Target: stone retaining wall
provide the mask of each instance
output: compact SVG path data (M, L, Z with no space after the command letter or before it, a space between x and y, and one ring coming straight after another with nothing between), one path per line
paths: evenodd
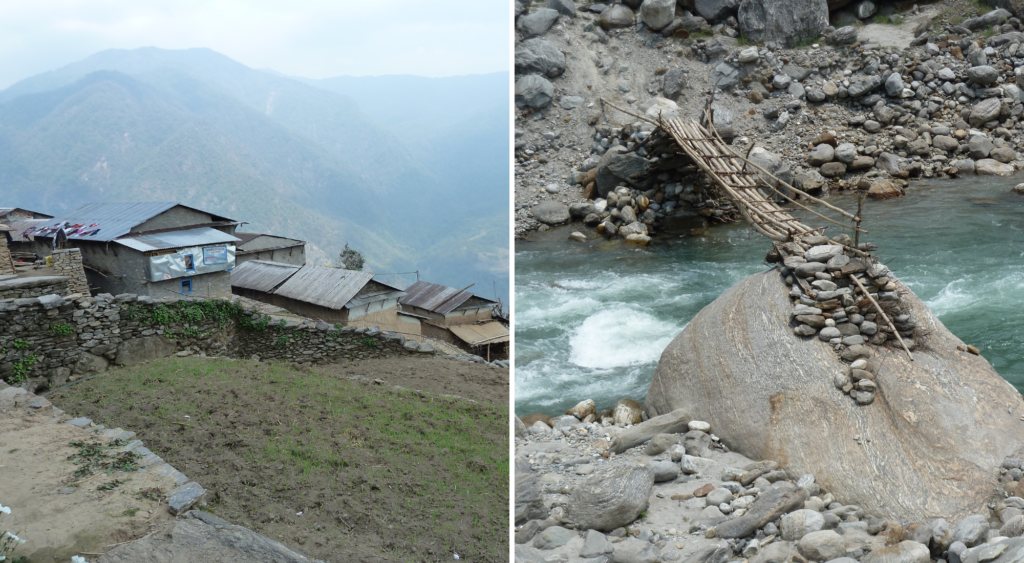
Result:
M69 279L63 276L39 276L41 277L17 278L0 281L0 300L5 299L30 298L53 294L60 295L69 295L68 287Z
M307 363L376 358L435 352L430 345L405 340L402 335L373 328L337 327L309 320L283 323L264 317L229 300L155 300L147 296L101 294L95 297L72 294L0 300L0 379L34 390L54 388L87 375L105 371L111 363L129 366L160 357L198 355L233 357L253 357Z

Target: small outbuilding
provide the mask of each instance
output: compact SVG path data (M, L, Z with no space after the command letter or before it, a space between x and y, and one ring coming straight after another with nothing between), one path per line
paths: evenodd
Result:
M250 260L235 268L231 275L232 292L237 295L278 306L299 315L335 324L362 327L377 326L384 330L408 333L407 322L398 317L398 301L406 293L398 288L374 279L371 272L355 271L325 266L302 266L259 260Z
M236 232L235 235L242 241L236 245L236 265L253 260L260 260L302 266L306 264L305 248L306 242L301 240L288 238L269 234Z
M466 291L424 281L418 281L405 290L407 295L400 300L400 315L419 319L421 335L451 343L466 351L490 360L508 358L510 335L508 328L492 316L497 302Z

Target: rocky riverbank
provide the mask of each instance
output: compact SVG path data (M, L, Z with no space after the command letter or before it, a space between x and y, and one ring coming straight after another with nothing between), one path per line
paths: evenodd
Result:
M685 561L689 563L724 563L730 560L755 563L805 563L809 561L884 563L987 563L1010 563L1024 556L1024 474L1019 456L1005 459L1000 470L1001 489L992 491L991 502L977 507L977 513L955 522L923 515L915 521L904 521L866 513L861 507L843 502L843 491L831 491L811 474L792 475L773 461L754 461L728 449L707 422L691 420L682 410L649 419L628 399L599 414L591 401L584 401L564 416L552 418L536 415L516 420L516 471L515 530L516 562L631 562ZM871 437L866 437L862 447L871 447Z
M1008 175L1024 166L1021 156L1024 68L1024 28L1015 13L1001 8L985 12L956 2L942 2L898 13L890 6L858 1L831 13L831 19L804 18L816 27L813 33L773 12L762 15L767 23L780 26L776 35L761 35L744 7L758 2L681 2L666 6L656 1L577 5L568 0L552 1L532 12L520 5L516 54L516 235L522 237L532 230L573 221L584 223L577 240L603 235L629 237L641 244L658 232L688 232L711 223L738 220L738 211L647 122L611 108L602 99L650 119L673 116L699 118L714 85L714 126L736 151L792 185L816 195L844 189L861 189L878 198L898 197L909 179L980 174ZM778 4L800 14L800 2L787 0Z

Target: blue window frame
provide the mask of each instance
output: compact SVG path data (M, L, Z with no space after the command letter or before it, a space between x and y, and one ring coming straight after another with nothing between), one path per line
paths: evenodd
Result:
M195 270L194 260L192 254L188 254L184 256L184 263L186 271L190 272Z
M193 292L192 283L192 279L181 279L181 293L186 294L184 293L189 293Z

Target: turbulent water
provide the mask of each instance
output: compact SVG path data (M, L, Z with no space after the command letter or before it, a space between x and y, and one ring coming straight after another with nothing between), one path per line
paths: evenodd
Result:
M517 241L515 261L515 381L516 413L560 414L583 398L593 398L601 409L623 397L643 400L661 352L698 311L743 277L769 267L762 261L771 243L743 224L712 228L702 237L661 238L648 250L628 249L621 243L596 240L584 245L565 241L569 231L562 228L540 234L530 242ZM877 256L934 311L949 330L966 342L976 345L1002 376L1020 389L1024 388L1024 197L1009 192L1021 177L1005 179L975 178L914 183L899 201L866 201L863 228L871 233L861 238L881 246ZM855 199L839 197L832 201L847 209L856 209ZM825 231L836 236L838 226Z

